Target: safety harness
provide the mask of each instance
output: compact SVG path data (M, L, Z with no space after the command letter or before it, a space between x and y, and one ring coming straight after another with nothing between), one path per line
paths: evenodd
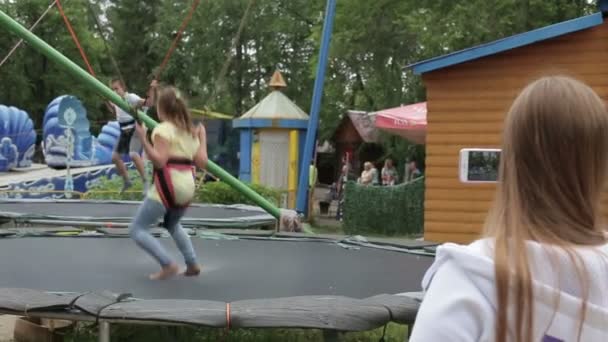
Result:
M180 204L176 204L175 192L171 175L171 170L181 170L179 171L190 170L192 174L195 178L195 168L192 160L184 158L170 158L164 167L160 168L155 168L153 173L154 175L154 184L161 200L164 206L169 209L182 209L186 208L190 205L191 200L186 203Z

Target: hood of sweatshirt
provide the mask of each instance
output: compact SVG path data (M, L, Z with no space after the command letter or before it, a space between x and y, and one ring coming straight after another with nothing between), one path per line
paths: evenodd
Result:
M581 335L580 341L608 341L608 246L577 248L575 252L586 267L587 285L583 287L576 262L562 249L529 241L527 245L533 284L534 302L534 341L577 341L580 327ZM468 246L457 245L449 243L438 247L435 261L423 278L422 285L424 290L428 289L436 272L450 260L450 267L456 267L458 276L465 277L473 284L480 301L486 301L496 311L496 293L492 242L488 240L479 240ZM585 320L581 318L582 306L586 302ZM496 318L487 318L491 323Z

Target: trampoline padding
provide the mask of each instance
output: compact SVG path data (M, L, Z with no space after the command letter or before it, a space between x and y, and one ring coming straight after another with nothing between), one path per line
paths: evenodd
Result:
M68 307L71 302L78 297L78 294L52 294L34 290L18 288L4 288L0 290L0 307L3 311L22 312L47 311L62 310Z
M420 304L416 299L405 296L395 295L383 294L364 299L366 302L384 306L390 312L391 320L398 323L407 324L414 321Z
M300 296L298 297L239 301L231 304L231 318L232 326L238 328L268 328L273 327L296 328L309 328L326 329L342 331L362 331L374 329L383 325L390 321L389 312L382 306L357 299L335 296Z
M42 317L48 313L59 314L66 319L83 320L105 320L131 322L159 322L173 324L183 324L219 328L303 328L345 331L363 331L375 329L392 321L407 324L412 324L418 307L409 307L413 311L405 315L413 320L395 319L394 312L387 307L395 308L395 304L383 305L373 298L363 300L337 296L306 296L238 301L228 305L222 302L198 300L149 300L129 299L117 302L118 296L106 293L56 294L24 289L0 289L0 312L22 315L36 313ZM397 301L399 296L383 295L381 301Z
M112 305L104 309L101 313L100 318L111 319L154 321L170 323L177 323L199 325L209 327L225 327L227 319L226 310L226 304L221 302L194 300L137 300L118 303Z
M119 295L114 294L109 292L103 292L101 293L85 293L75 299L73 303L71 303L71 308L75 308L80 310L92 316L98 316L101 311L105 308L109 306L119 302Z

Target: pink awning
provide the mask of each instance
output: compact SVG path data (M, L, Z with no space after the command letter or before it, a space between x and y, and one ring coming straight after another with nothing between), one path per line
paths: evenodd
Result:
M427 114L427 102L422 102L415 104L382 110L371 114L375 115L375 126L379 129L401 136L417 144L425 144L427 122L426 118Z

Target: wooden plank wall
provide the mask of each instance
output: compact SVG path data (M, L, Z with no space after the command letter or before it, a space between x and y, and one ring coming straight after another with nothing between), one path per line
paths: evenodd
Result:
M565 74L578 78L593 87L603 99L608 99L608 25L598 27L556 38L425 74L422 77L427 88L428 116L425 211L425 239L430 241L467 243L478 237L495 192L495 185L473 185L461 183L458 178L459 149L470 147L500 147L504 115L518 92L532 80L546 74ZM608 201L604 201L604 208L608 208Z

